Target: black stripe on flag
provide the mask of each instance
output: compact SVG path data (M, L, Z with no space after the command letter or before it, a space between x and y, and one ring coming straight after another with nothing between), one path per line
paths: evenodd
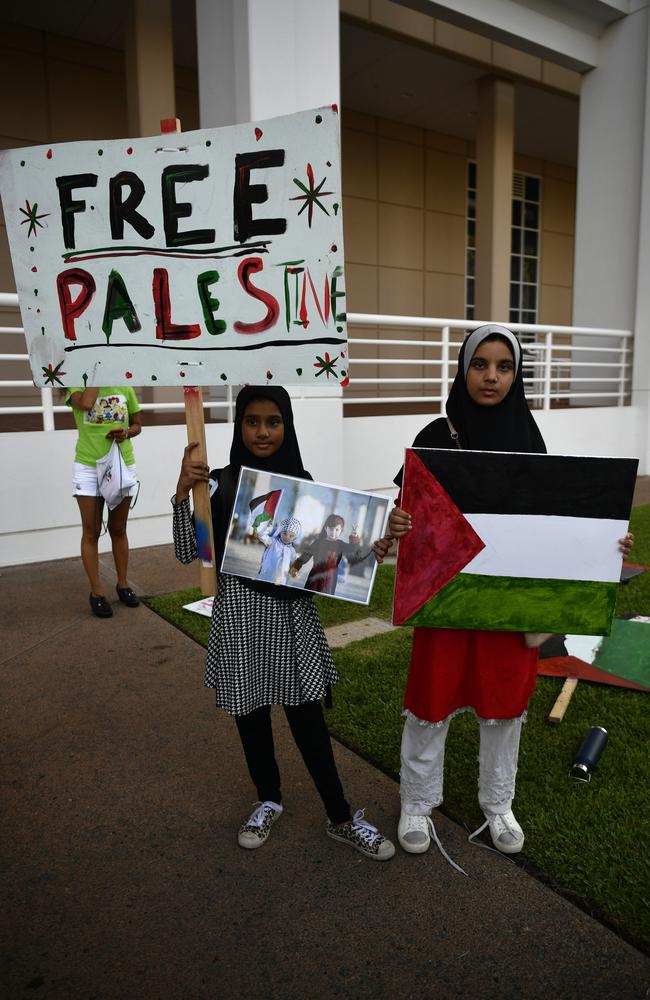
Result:
M623 458L584 457L417 448L413 450L463 513L532 514L629 520L639 460Z

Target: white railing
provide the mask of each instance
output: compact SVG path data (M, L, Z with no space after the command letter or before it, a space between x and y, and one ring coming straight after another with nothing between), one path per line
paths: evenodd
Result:
M366 404L425 403L443 405L455 373L457 353L465 334L488 321L348 313L350 384L356 389L362 386L438 386L440 391L433 395L409 395L406 391L396 395L358 394L345 396L345 405ZM527 399L537 408L550 409L553 403L585 404L594 399L610 405L623 406L631 393L633 335L631 330L507 323L508 328L519 334L524 348L524 381ZM361 345L368 347L396 347L435 351L435 357L379 357L361 357L358 350ZM415 328L423 333L419 339L364 338L355 328L363 326L406 329ZM378 366L392 369L390 376L360 377L355 373L363 366ZM394 371L403 366L419 369L431 369L439 374L397 376Z
M371 404L375 405L420 403L435 404L442 409L455 373L457 352L465 333L482 324L477 321L420 317L349 313L348 317L350 381L353 391L344 394L345 405ZM508 327L519 334L525 349L524 381L528 400L537 408L550 409L554 403L581 404L593 399L622 407L629 397L632 377L632 332L628 330L508 323ZM42 414L44 431L55 430L54 414L70 412L67 406L53 403L53 389L37 389L31 380L11 380L0 375L0 389L22 389L40 399L38 403L16 406L0 406L0 415ZM416 339L365 338L355 329L364 326L388 328L415 328L422 334ZM434 357L379 357L361 357L359 348L415 348L423 353L434 350ZM224 399L204 398L203 409L225 409L225 419L231 422L233 415L232 388L228 385ZM184 408L183 400L176 402L142 402L142 410L179 411ZM18 310L18 295L0 292L0 310ZM29 361L27 353L0 353L0 363ZM367 377L357 374L365 366L376 366L391 374ZM23 334L22 326L0 326L0 334ZM382 388L399 385L399 393L378 395ZM415 369L415 374L396 374L401 368ZM413 396L411 387L416 385L425 391ZM437 386L438 392L426 394L426 386ZM420 373L429 369L436 373L429 376Z

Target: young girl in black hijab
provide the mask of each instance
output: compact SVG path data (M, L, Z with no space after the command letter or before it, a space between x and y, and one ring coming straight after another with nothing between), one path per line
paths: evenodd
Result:
M330 837L352 846L373 860L388 860L394 853L394 846L363 818L363 809L352 815L340 782L320 701L338 677L313 600L301 590L219 573L208 644L205 685L216 689L216 704L235 717L250 775L260 799L251 815L238 831L238 842L243 848L256 849L267 840L271 827L283 811L279 772L274 752L270 705L282 704L294 738L324 804L328 819L326 831ZM194 483L210 479L216 566L221 564L241 466L311 480L311 475L304 469L294 427L290 396L282 387L247 386L238 393L229 465L210 474L206 465L191 457L196 444L189 444L185 449L175 498L173 529L177 559L186 564L197 557L197 547L188 494Z
M525 836L512 811L521 726L537 676L537 649L528 649L521 633L424 628L415 628L404 706L406 716L402 739L400 792L402 805L398 831L399 843L409 853L423 853L428 849L432 835L440 847L430 814L442 801L445 740L451 719L462 711L474 711L480 725L478 800L487 820L472 837L488 827L495 848L510 855L521 851ZM458 370L446 404L447 417L434 420L418 434L412 447L543 453L547 449L525 400L520 346L516 337L503 326L482 326L469 335L459 351ZM398 539L412 529L411 516L399 508L399 497L389 519L389 535ZM631 535L620 543L625 553L631 545ZM401 487L402 471L394 481Z

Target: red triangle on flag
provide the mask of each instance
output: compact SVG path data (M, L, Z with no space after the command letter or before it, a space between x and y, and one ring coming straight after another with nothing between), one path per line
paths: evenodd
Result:
M413 527L400 541L396 572L393 611L393 623L397 625L404 623L449 582L484 548L485 544L433 475L411 449L407 449L404 468L401 508L411 514Z
M537 671L539 675L559 677L575 677L581 680L621 687L648 692L650 689L634 682L604 671L585 661L570 655L539 659Z

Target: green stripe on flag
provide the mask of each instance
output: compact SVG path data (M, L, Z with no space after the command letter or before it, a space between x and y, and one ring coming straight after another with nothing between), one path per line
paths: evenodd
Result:
M256 516L252 523L252 528L256 530L259 526L267 521L272 520L271 515L264 510L260 514Z
M561 634L609 634L617 595L618 584L590 581L501 577L464 573L460 573L404 624L431 627L508 631L546 632Z
M610 638L604 640L596 654L594 665L599 669L644 686L650 689L650 623L615 618Z

